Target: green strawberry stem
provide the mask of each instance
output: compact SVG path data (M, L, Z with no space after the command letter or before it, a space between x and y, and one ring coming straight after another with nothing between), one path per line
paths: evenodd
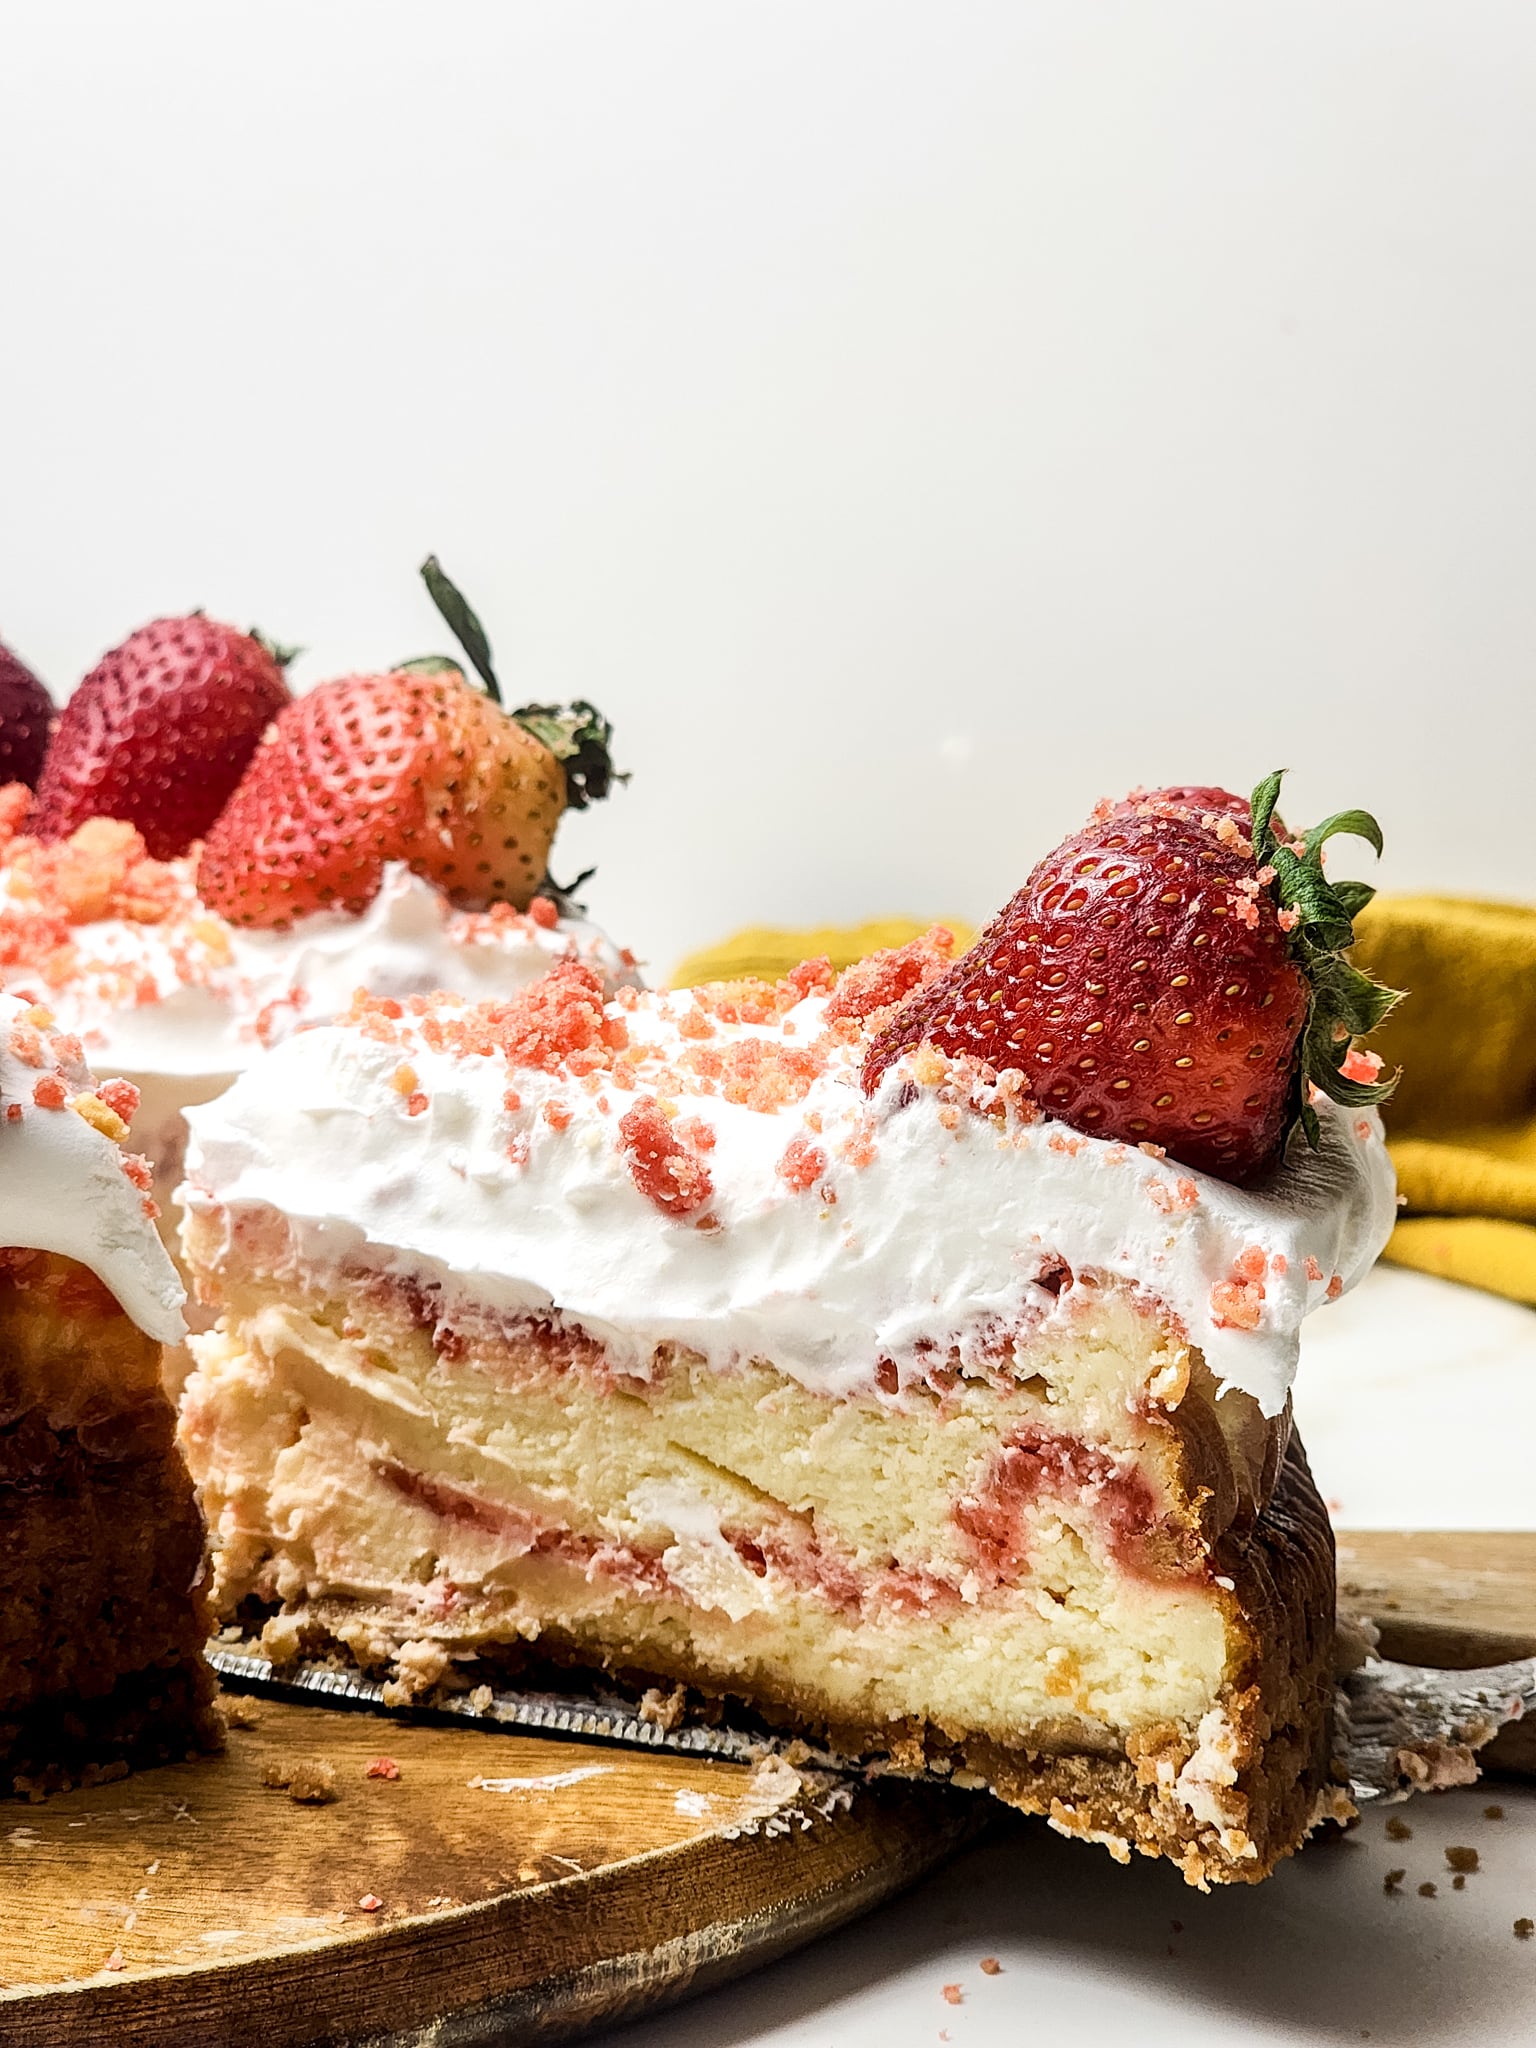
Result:
M1311 993L1286 1136L1299 1124L1313 1148L1319 1143L1319 1123L1308 1096L1308 1083L1345 1107L1364 1107L1387 1099L1396 1085L1397 1075L1371 1083L1350 1079L1340 1072L1356 1037L1374 1031L1401 999L1401 993L1378 982L1343 957L1354 940L1353 920L1376 893L1368 884L1348 881L1331 883L1324 874L1321 851L1329 838L1342 834L1363 838L1380 856L1383 836L1375 818L1356 808L1335 814L1307 832L1298 845L1277 838L1272 823L1284 771L1275 771L1257 786L1251 799L1251 835L1256 866L1273 870L1272 892L1281 908L1297 913L1288 941L1291 954L1308 979Z
M258 628L252 627L249 636L266 651L280 669L285 669L306 650L298 644L289 645L278 641L265 634Z
M629 781L629 773L616 770L611 757L612 725L588 700L578 699L567 705L529 703L508 713L564 764L569 807L581 810L606 797L614 784ZM419 571L439 612L459 642L494 703L505 704L493 667L489 641L479 617L433 555L427 556ZM413 669L457 666L443 657L426 657L403 666Z
M499 705L503 703L502 693L493 668L489 641L479 618L462 593L442 569L435 555L429 555L421 565L420 573L437 609L464 650L492 701Z

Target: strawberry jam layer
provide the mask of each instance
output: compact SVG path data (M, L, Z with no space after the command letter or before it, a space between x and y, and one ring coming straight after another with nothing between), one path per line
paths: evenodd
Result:
M1158 1513L1152 1489L1141 1470L1076 1436L1029 1423L995 1453L979 1486L956 1502L952 1518L973 1545L977 1568L990 1585L1017 1586L1030 1572L1029 1521L1033 1510L1053 1503L1100 1533L1106 1550L1124 1571L1151 1580L1205 1576L1204 1554L1189 1534Z

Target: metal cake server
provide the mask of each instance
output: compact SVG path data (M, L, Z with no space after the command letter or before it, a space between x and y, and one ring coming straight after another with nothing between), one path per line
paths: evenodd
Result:
M684 1717L668 1726L637 1699L594 1682L593 1690L564 1692L479 1688L475 1694L450 1695L426 1707L386 1704L383 1685L349 1670L310 1662L277 1667L254 1646L215 1641L207 1659L230 1688L407 1718L462 1722L490 1730L512 1728L652 1750L754 1762L769 1753L793 1750L794 1759L822 1769L858 1775L850 1760L780 1732ZM1478 1774L1475 1755L1506 1725L1536 1711L1536 1657L1482 1669L1444 1670L1372 1657L1340 1682L1336 1716L1337 1754L1356 1804L1393 1803L1420 1791L1473 1782Z

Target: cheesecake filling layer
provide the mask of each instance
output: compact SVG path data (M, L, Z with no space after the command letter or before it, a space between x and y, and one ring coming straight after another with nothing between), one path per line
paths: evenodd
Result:
M1182 1344L1118 1288L1097 1294L1017 1360L848 1398L810 1389L759 1362L722 1370L677 1347L633 1378L588 1334L520 1320L456 1323L381 1269L353 1268L325 1284L249 1265L229 1273L220 1330L191 1341L198 1364L183 1397L182 1437L214 1534L221 1612L250 1599L316 1620L364 1661L440 1676L451 1660L483 1661L497 1645L577 1646L620 1666L697 1678L850 1730L928 1723L1011 1742L1024 1722L1049 1746L1118 1752L1135 1730L1166 1722L1193 1730L1228 1676L1230 1592L1210 1560L1223 1531L1187 1507L1191 1458L1211 1474L1206 1497L1228 1516L1259 1481L1215 1431L1193 1444L1174 1422L1182 1398L1202 1408L1214 1391Z

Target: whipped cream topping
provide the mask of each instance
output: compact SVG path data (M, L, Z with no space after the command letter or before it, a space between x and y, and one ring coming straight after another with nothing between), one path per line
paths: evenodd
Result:
M52 969L58 942L42 932L29 949L24 922L16 925L18 963L4 968L5 987L47 1004L100 1068L128 1074L222 1079L240 1072L272 1044L343 1010L359 987L390 997L449 988L476 998L501 995L528 984L560 959L579 959L614 986L632 977L633 963L595 926L577 919L540 920L507 907L488 914L456 910L442 893L401 864L389 864L379 894L363 913L321 912L299 919L288 931L247 931L213 915L197 898L189 859L164 864L175 878L176 900L169 915L153 923L109 916L69 927L65 969ZM13 870L0 868L0 909L15 901Z
M78 1261L98 1276L137 1325L160 1343L177 1343L184 1335L182 1286L155 1229L147 1196L148 1171L81 1111L109 1122L76 1038L36 1026L29 1004L0 994L0 1246L52 1252Z
M711 1003L708 990L641 995L626 989L601 1012L602 1036L561 1055L531 1026L492 1045L468 1008L419 1003L295 1037L219 1099L193 1111L183 1204L237 1228L242 1210L273 1208L290 1220L300 1256L325 1269L350 1259L440 1285L445 1305L571 1317L605 1343L625 1370L645 1375L656 1345L677 1340L720 1364L763 1356L807 1385L844 1394L893 1366L899 1379L924 1373L938 1358L993 1359L1009 1331L1060 1311L1060 1268L1119 1276L1180 1323L1220 1379L1278 1413L1295 1371L1303 1316L1355 1283L1375 1260L1395 1217L1394 1182L1378 1119L1319 1101L1320 1149L1299 1146L1265 1183L1240 1189L1165 1160L1040 1119L1007 1074L1000 1084L923 1048L888 1071L872 1100L858 1083L867 1030L819 990L761 1005Z

